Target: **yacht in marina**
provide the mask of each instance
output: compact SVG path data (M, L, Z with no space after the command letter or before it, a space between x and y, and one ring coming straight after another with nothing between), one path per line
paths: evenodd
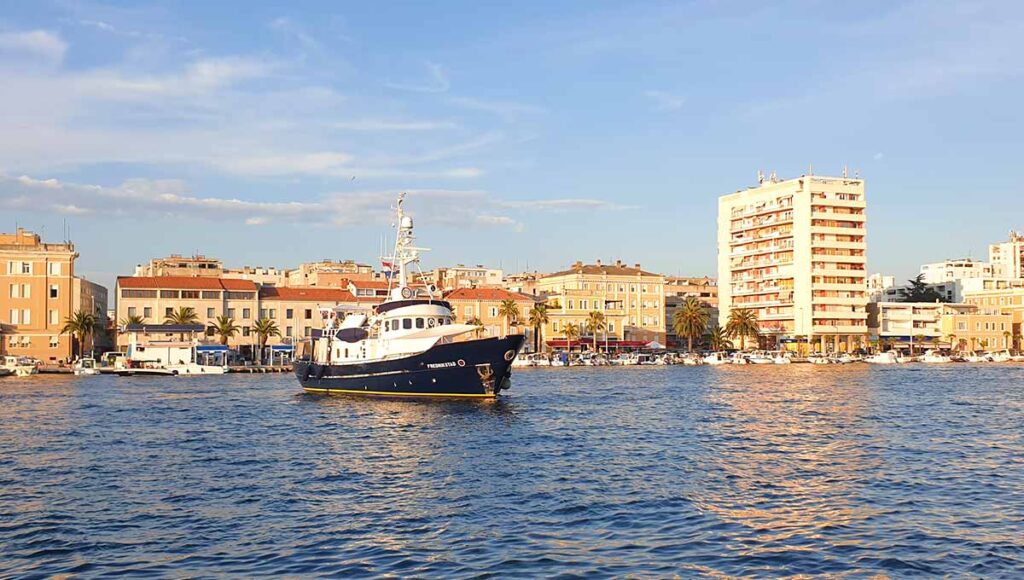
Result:
M512 365L526 338L521 334L483 338L469 338L477 326L457 323L450 304L439 297L433 287L413 287L410 268L419 264L419 253L427 249L414 247L413 218L404 212L402 193L395 208L397 233L393 255L384 259L392 268L387 300L364 313L347 313L344 307L322 310L323 328L313 332L309 357L293 362L294 371L303 388L308 392L393 397L441 397L496 398L502 390L509 388Z

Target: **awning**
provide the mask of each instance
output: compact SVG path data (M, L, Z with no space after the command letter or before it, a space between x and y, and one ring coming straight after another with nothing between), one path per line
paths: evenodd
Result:
M212 353L227 352L229 351L229 347L225 345L198 345L195 350L200 353Z
M281 344L283 345L273 345L270 347L271 351L276 351L287 352L294 351L294 345L287 345Z

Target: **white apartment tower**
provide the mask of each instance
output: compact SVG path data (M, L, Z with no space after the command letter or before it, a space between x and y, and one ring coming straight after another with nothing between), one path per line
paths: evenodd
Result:
M779 181L773 177L757 186L720 197L718 224L719 324L725 328L731 309L744 308L755 310L763 334L791 347L795 343L809 342L812 350L850 350L867 339L866 226L864 182L860 179L811 176Z
M1008 241L989 245L989 258L992 268L992 276L996 278L1009 279L1019 279L1024 278L1024 233L1011 231Z

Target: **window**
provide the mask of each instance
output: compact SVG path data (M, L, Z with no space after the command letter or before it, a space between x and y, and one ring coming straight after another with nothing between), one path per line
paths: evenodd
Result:
M21 265L21 274L26 274L31 275L32 273L32 264L29 262L22 262Z
M293 336L293 328L290 326L285 328L285 336L289 338Z
M196 290L183 290L181 293L181 299L200 299L200 292Z
M215 316L215 308L209 307L211 308L207 308L206 314L207 318L214 318Z
M10 292L10 298L20 298L19 288L21 287L17 284L10 284L9 290Z
M19 324L19 309L11 309L10 314L9 321L10 319L10 324L15 325Z
M152 317L152 307L144 307L143 314L143 318L146 319L151 319Z
M312 310L310 309L305 309L304 312L304 318L308 320L313 318L312 317Z
M22 309L22 324L26 325L31 324L31 311L28 309Z
M412 319L408 318L406 318L402 320L403 329L411 329L412 327Z
M61 276L61 263L52 262L48 264L48 272L50 276Z
M59 337L57 336L51 336L50 339L49 344L50 348L57 348L59 345Z
M573 301L571 300L567 300L567 306L569 310L572 310L573 308Z
M166 307L165 310L165 317L169 317L173 315L174 309L171 307Z
M250 335L250 327L246 326L245 325L242 329L242 336L245 337L249 337Z
M126 289L122 289L121 294L122 298L157 298L157 290L146 290Z
M131 317L136 316L137 311L137 307L128 307L127 312L128 316Z
M306 326L303 330L304 330L304 336L308 337L311 336L311 327Z
M581 300L580 308L585 311L588 307L588 301L584 299L585 300Z
M201 294L202 299L220 299L220 291L202 291Z
M277 317L276 310L277 309L269 309L269 317L270 319L274 319Z
M609 321L608 324L608 329L607 327L608 332L614 333L615 331L615 324L613 321Z
M59 296L59 286L55 284L49 286L49 299L57 299Z
M294 318L294 313L293 309L288 308L290 309L286 309L286 319L290 320Z
M425 327L425 323L423 318L416 318L415 321L416 327L417 329L421 329Z
M59 311L52 308L49 312L49 325L55 325L59 324Z
M179 298L179 290L161 290L159 293L161 298Z
M493 319L493 317L497 317L498 309L495 307L491 307L490 310L490 315Z
M466 306L464 309L464 313L466 317L469 317L473 315L473 307L471 306Z
M227 308L226 311L226 316L229 318L234 318L235 316L235 309L233 308Z
M230 291L226 292L226 299L244 300L250 300L255 298L254 293L250 292L235 292Z
M251 316L251 309L249 308L243 308L242 311L242 318L245 319L249 319Z

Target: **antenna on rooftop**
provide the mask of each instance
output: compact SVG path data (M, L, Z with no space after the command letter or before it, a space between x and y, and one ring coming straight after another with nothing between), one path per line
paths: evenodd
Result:
M847 178L848 176L848 166L845 164L844 164L842 172L842 176L843 178Z
M765 180L765 176L763 170L758 169L760 170L757 171L757 176L758 184L761 185L763 184Z
M813 176L813 166L810 162L809 164L808 169L808 176Z

